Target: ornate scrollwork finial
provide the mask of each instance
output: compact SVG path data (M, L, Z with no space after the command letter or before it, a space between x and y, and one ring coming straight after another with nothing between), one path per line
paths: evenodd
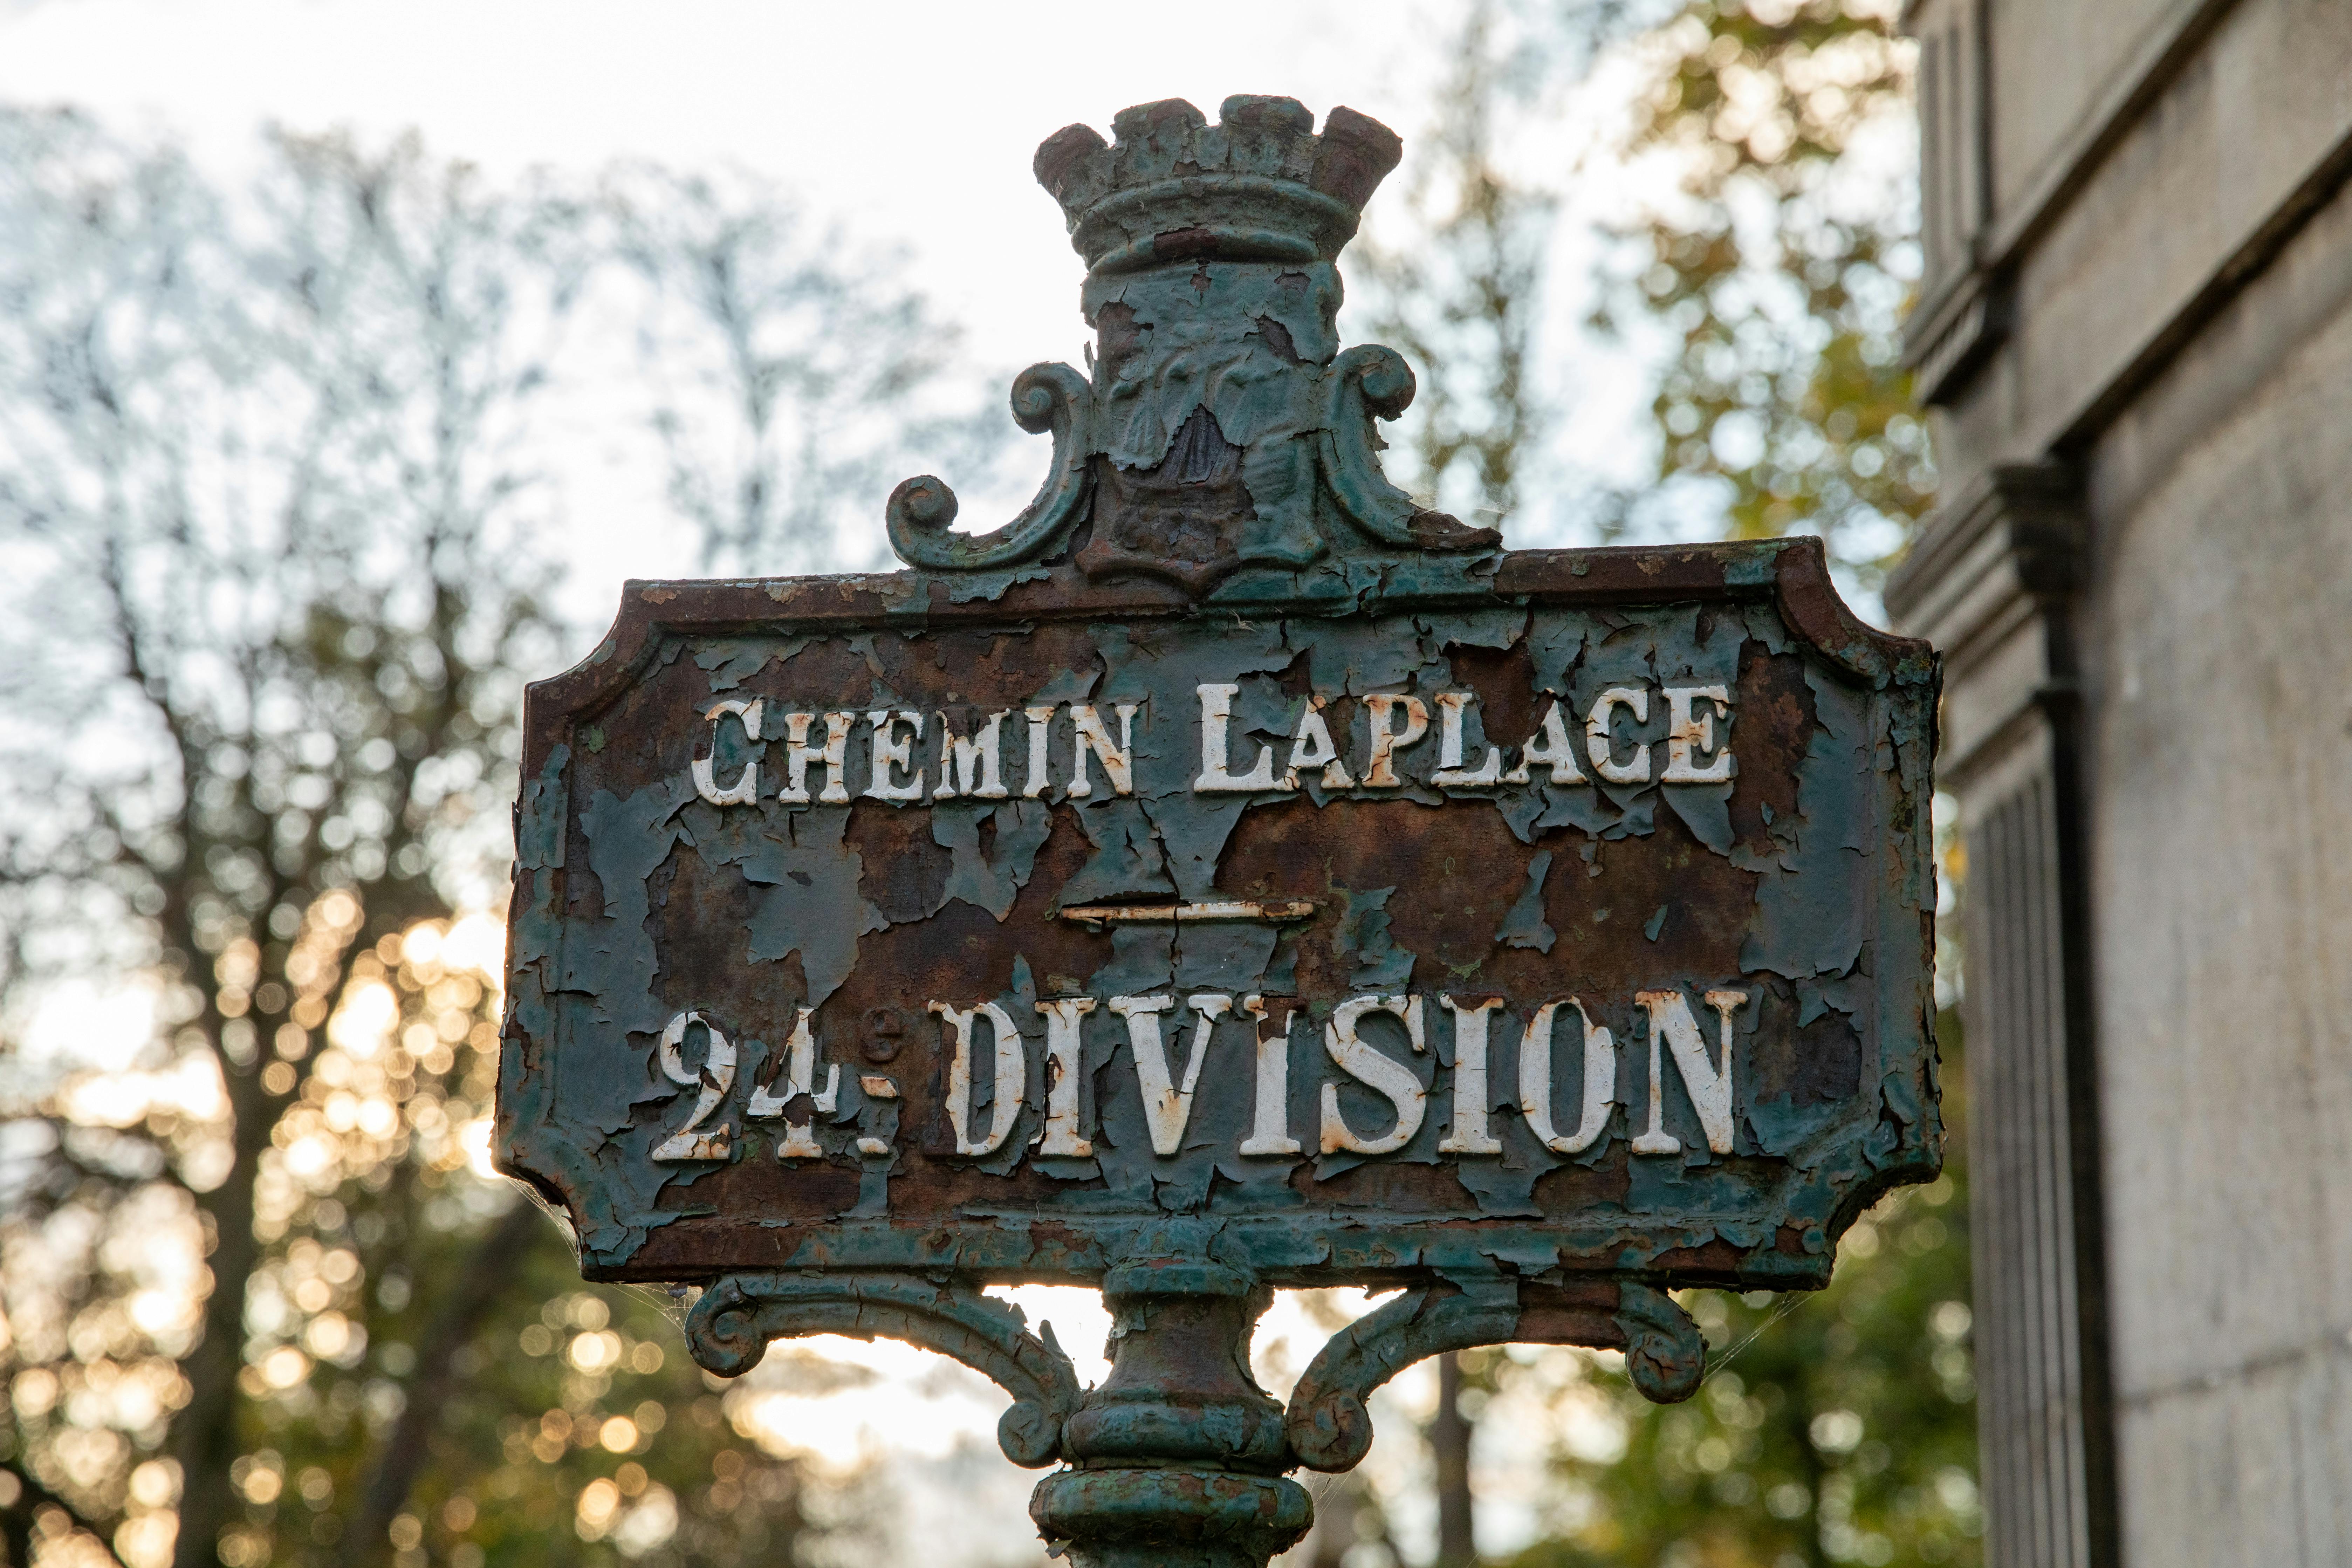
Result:
M1098 340L1090 378L1066 364L1037 364L1014 382L1013 414L1024 430L1053 433L1053 465L1034 500L1010 524L981 535L953 533L954 493L930 475L907 481L891 497L887 516L893 545L910 564L936 573L1007 572L1069 561L1091 578L1156 577L1201 596L1245 570L1287 581L1329 556L1475 555L1498 548L1499 535L1421 507L1381 473L1374 419L1396 419L1413 399L1413 374L1395 351L1369 344L1340 352L1335 322L1342 290L1335 259L1358 227L1363 205L1402 155L1395 133L1348 108L1334 109L1318 136L1309 112L1288 98L1233 97L1213 126L1190 103L1174 100L1128 109L1116 117L1111 142L1083 124L1059 131L1039 148L1034 171L1062 207L1074 246L1089 265L1081 306Z

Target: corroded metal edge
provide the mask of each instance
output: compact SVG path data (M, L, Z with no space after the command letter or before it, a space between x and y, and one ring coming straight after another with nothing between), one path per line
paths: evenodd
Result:
M1857 618L1835 591L1821 539L1804 537L1688 545L1499 552L1487 558L1491 570L1449 581L1352 583L1333 573L1297 574L1293 589L1326 591L1226 593L1196 600L1172 585L1146 580L1098 584L1066 568L1009 585L993 597L955 598L950 580L916 572L799 577L627 582L614 623L593 650L572 668L526 687L525 774L544 764L541 712L585 721L622 690L665 635L738 631L906 629L982 621L1034 622L1124 617L1331 616L1523 604L1573 607L1714 600L1772 600L1790 628L1831 666L1868 689L1935 683L1931 645L1873 627Z
M571 736L621 693L671 635L730 631L911 629L963 623L1186 616L1357 616L1437 608L1769 601L1810 652L1862 689L1903 699L1894 739L1920 766L1880 772L1880 812L1907 843L1875 895L1879 952L1924 953L1933 918L1926 760L1932 758L1940 667L1929 645L1864 625L1836 595L1818 538L1684 546L1502 554L1491 574L1384 588L1376 579L1339 598L1310 595L1195 601L1169 585L1139 581L1102 587L1062 568L1045 581L1012 584L993 599L953 600L941 581L911 572L880 576L630 583L612 633L582 665L528 689L515 900L510 909L509 1007L494 1142L501 1167L563 1208L579 1236L583 1270L590 1279L665 1280L681 1277L677 1264L637 1258L650 1233L679 1217L675 1212L591 1218L577 1199L596 1182L578 1147L593 1131L558 1122L547 1084L524 1085L521 1057L548 1042L551 1010L539 965L556 949ZM1810 1289L1826 1284L1843 1231L1889 1189L1933 1178L1942 1166L1932 1003L1921 966L1888 962L1878 972L1878 1131L1832 1163L1811 1163L1837 1129L1790 1153L1790 1176L1776 1191L1780 1211L1810 1218L1740 1246L1722 1227L1752 1228L1739 1216L1687 1216L1678 1237L1660 1238L1641 1224L1390 1219L1334 1212L1326 1237L1306 1248L1284 1224L1239 1215L1217 1222L1225 1242L1271 1284L1311 1284L1338 1276L1402 1284L1503 1261L1523 1272L1641 1275L1664 1284ZM910 1229L746 1225L736 1228L744 1268L950 1271L969 1279L1089 1281L1146 1247L1154 1217L1036 1215L978 1212Z

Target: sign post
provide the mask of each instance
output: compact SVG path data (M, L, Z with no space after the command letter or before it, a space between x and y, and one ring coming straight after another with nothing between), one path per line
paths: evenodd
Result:
M583 666L530 689L498 1140L503 1166L565 1210L590 1278L699 1283L686 1334L701 1365L739 1374L776 1338L825 1331L910 1340L977 1367L1013 1394L999 1439L1015 1463L1054 1467L1031 1505L1042 1532L1083 1563L1262 1564L1311 1522L1294 1468L1346 1469L1367 1451L1370 1390L1422 1356L1512 1341L1619 1348L1649 1398L1686 1398L1704 1372L1705 1343L1667 1288L1818 1289L1845 1226L1892 1185L1932 1178L1940 1155L1931 1016L1933 656L1856 622L1833 593L1817 540L1570 552L1504 552L1497 534L1423 509L1381 475L1376 426L1410 404L1413 375L1391 349L1339 346L1337 256L1401 147L1386 128L1342 108L1322 128L1288 99L1233 98L1213 126L1190 103L1160 102L1050 137L1035 161L1086 261L1091 370L1040 364L1013 383L1016 419L1053 438L1052 469L1032 505L992 532L954 532L952 491L922 477L889 500L898 575L629 584L614 631ZM1274 1287L1402 1287L1320 1352L1284 1408L1252 1382L1246 1343ZM1116 1320L1108 1382L1083 1391L1061 1350L982 1287L1023 1280L1098 1285Z

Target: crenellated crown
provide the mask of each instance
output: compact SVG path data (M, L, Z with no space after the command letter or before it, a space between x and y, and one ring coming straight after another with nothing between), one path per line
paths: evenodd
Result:
M1225 100L1214 126L1188 100L1171 100L1129 108L1116 115L1112 144L1086 124L1068 125L1041 143L1033 164L1037 179L1061 205L1073 244L1094 274L1118 273L1199 258L1305 263L1332 261L1357 229L1363 204L1401 159L1401 138L1378 121L1344 107L1332 110L1318 137L1309 110L1288 97L1237 96Z

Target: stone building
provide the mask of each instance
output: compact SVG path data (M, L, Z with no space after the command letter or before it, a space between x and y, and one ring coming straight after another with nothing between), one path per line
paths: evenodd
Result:
M1947 500L1886 593L1902 629L1933 638L1948 658L1942 775L1964 805L1980 1414L1989 1563L1994 1566L2352 1563L2352 34L2347 0L1915 0L1905 24L1920 41L1927 275L1907 346L1937 422Z

